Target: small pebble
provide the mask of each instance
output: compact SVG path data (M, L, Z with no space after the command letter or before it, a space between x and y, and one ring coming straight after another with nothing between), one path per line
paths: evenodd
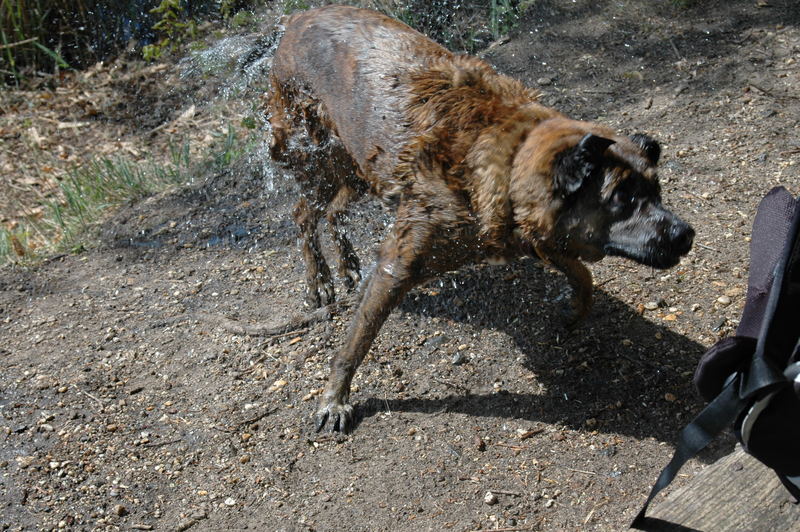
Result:
M492 505L497 504L498 500L497 496L493 493L491 491L487 491L484 497L484 503L491 506Z
M230 507L235 506L236 502L233 498L229 497L230 498L226 498L224 502L225 505Z
M459 365L463 364L466 360L466 358L462 352L458 352L453 355L451 362L454 365Z
M647 310L656 310L658 307L658 303L654 301L650 301L644 304L644 308Z
M719 305L724 307L730 305L731 301L730 297L725 295L721 295L717 300L717 302Z

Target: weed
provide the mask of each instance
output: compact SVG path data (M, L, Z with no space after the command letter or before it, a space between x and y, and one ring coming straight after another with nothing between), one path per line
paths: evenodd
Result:
M59 184L60 191L59 199L44 202L42 214L28 216L13 227L0 227L0 264L11 262L31 265L48 253L76 253L89 246L90 230L111 207L148 196L162 190L189 182L192 169L207 166L209 162L218 170L229 165L246 150L247 146L239 143L234 128L230 126L226 133L220 134L218 146L207 160L192 164L189 143L171 146L169 160L166 164L146 163L137 163L121 158L95 160L70 172Z
M150 61L157 59L165 52L171 51L186 38L195 38L197 27L195 21L190 19L184 22L184 9L180 0L162 0L159 6L149 11L153 14L160 15L160 19L152 28L164 35L157 43L144 46L142 52L144 59Z

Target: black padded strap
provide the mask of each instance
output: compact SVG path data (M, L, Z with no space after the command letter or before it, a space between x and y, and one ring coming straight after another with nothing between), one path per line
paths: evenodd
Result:
M687 425L681 432L675 454L667 466L663 469L651 491L644 505L630 527L641 530L648 530L648 519L644 516L650 503L657 494L673 480L682 466L690 459L709 444L717 435L733 424L745 407L747 403L739 397L739 375L725 386L718 396Z

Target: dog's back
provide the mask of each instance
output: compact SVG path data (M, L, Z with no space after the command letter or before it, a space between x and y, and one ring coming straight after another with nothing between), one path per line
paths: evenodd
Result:
M436 57L453 57L450 52L404 24L377 13L344 6L331 6L291 16L286 25L286 31L276 52L271 73L273 90L298 91L303 96L315 101L321 122L340 138L360 169L364 171L377 165L375 173L384 174L395 164L404 133L403 101L397 91L398 79L411 70ZM299 98L295 95L282 103L297 106Z

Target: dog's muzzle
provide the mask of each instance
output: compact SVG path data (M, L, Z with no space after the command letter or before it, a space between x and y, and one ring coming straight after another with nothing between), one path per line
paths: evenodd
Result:
M624 224L616 230L612 229L610 241L605 245L605 252L609 255L624 256L645 265L660 269L665 269L676 265L682 256L686 255L691 249L695 234L694 228L664 208L656 208L647 216L634 221Z

